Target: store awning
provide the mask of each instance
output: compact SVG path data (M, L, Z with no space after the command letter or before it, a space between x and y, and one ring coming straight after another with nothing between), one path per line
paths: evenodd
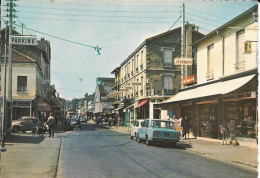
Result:
M50 107L49 103L47 103L44 99L40 97L41 98L37 98L37 110L43 112L50 112L51 110L51 105Z
M147 103L148 99L147 99L143 100L143 101L139 103L139 105L135 107L135 109L140 107Z
M203 86L188 90L180 92L166 100L162 104L175 102L180 101L188 100L198 98L217 95L226 94L230 93L246 84L247 83L256 75L254 74L255 75L251 75L234 79L221 82L219 82Z

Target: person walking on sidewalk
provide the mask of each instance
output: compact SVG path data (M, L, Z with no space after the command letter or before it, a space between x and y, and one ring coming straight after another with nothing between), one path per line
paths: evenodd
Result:
M47 121L47 125L49 126L49 137L53 136L51 137L54 138L54 130L56 123L56 119L54 118L52 113L50 113L50 115Z
M112 116L111 115L108 120L109 124L109 126L110 128L113 120Z
M184 136L186 140L186 135L188 132L188 139L189 137L189 122L187 116L185 116L184 119L182 117L181 125L183 128L183 138Z
M227 142L229 135L230 127L225 118L224 119L221 124L220 127L220 131L222 135L222 145L227 144Z

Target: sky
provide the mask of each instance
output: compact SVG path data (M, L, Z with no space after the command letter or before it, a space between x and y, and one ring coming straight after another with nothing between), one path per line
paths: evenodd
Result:
M21 0L16 2L17 7L15 7L17 17L15 20L17 25L23 23L29 30L23 30L24 35L35 34L39 40L42 37L50 41L51 47L51 84L55 85L56 89L60 96L67 99L78 98L82 98L86 92L90 94L95 93L96 81L96 77L115 77L111 72L119 65L146 39L175 28L180 27L181 23L180 17L182 4L185 3L185 21L196 24L199 28L199 32L206 34L210 32L257 4L257 1L199 1L188 0L186 1L174 0L76 0ZM97 55L93 47L97 46L101 47L101 55ZM82 44L82 45L77 44L52 37L53 36ZM6 1L2 1L2 10L6 10ZM22 33L21 27L15 26L18 32ZM6 15L6 11L2 11L2 16ZM36 32L29 29L32 29L43 33Z

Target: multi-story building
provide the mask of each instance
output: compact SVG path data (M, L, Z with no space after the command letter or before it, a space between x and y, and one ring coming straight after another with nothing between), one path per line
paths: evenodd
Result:
M12 112L13 120L15 120L22 116L38 116L42 112L50 112L51 108L46 98L49 87L50 79L50 43L42 38L36 46L31 46L13 45L12 52ZM2 55L1 60L1 65L2 69L4 69L4 57ZM4 79L1 82L1 90L4 91ZM9 91L8 84L9 80L7 74L7 84L6 91ZM4 48L5 47L1 47L3 55L5 53ZM2 70L1 72L1 76L4 76L4 70ZM5 28L0 32L5 34ZM17 35L21 35L17 32L13 32ZM3 91L1 94L3 95Z
M120 65L111 72L115 74L116 91L109 97L116 97L117 112L126 125L130 125L131 120L145 118L160 118L160 109L155 107L155 104L159 103L168 98L179 91L181 87L181 65L174 65L174 58L181 57L181 28L177 28L147 39L131 54ZM186 25L185 42L186 56L192 57L191 43L199 39L204 35L194 30L194 25L188 24ZM192 67L189 67L188 75L192 75Z
M205 36L192 45L195 50L197 63L197 84L184 89L175 96L164 102L165 109L170 110L177 115L182 116L187 115L192 126L191 128L196 135L205 137L220 138L220 124L225 118L230 124L232 133L241 137L255 137L257 132L257 111L258 61L258 6L256 5L218 28Z
M94 99L94 110L93 112L96 117L102 117L106 115L111 115L114 108L112 105L114 101L114 99L113 98L109 98L106 96L113 92L113 88L115 83L115 79L113 78L106 78L98 77L96 80L96 87Z

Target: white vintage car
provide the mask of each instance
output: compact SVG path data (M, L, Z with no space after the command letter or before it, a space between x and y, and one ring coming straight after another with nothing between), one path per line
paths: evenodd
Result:
M132 140L134 136L135 138L135 140L138 132L138 129L142 127L144 122L144 120L138 119L139 120L135 120L132 127L131 126L130 133L130 137Z

